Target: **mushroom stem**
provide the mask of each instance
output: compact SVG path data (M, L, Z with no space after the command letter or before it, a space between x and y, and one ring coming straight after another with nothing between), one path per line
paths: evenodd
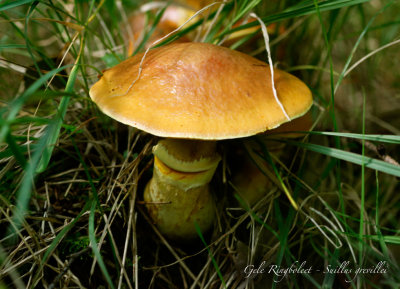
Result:
M246 158L241 165L241 167L234 175L232 182L237 193L246 206L240 202L238 203L244 208L248 207L252 207L266 195L273 187L273 183L260 169L250 158ZM261 162L262 167L266 167L267 166L266 162Z
M186 240L195 238L197 233L194 222L198 224L202 232L206 231L212 226L215 214L214 205L214 200L209 189L209 183L212 178L220 160L220 156L216 153L216 142L170 139L166 139L160 141L153 149L154 158L153 177L147 185L145 190L144 197L148 211L152 219L160 231L166 236L171 239L180 240Z

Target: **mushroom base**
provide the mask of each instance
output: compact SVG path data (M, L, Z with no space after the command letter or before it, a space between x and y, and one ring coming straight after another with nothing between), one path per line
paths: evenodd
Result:
M168 167L156 157L155 158L153 177L147 185L144 194L144 200L151 218L161 233L170 239L185 241L198 237L195 225L196 222L203 233L212 227L215 215L214 200L209 190L210 173L213 174L215 169L195 173L179 172ZM187 184L188 179L197 179L195 188ZM198 181L203 179L203 183Z

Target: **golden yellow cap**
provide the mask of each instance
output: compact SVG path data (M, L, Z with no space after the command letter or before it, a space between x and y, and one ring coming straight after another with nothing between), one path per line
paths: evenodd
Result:
M92 86L89 93L92 99L104 113L121 122L158 136L180 138L211 140L229 139L249 136L275 128L288 121L273 95L269 65L248 55L227 48L205 43L197 43L190 42L169 45L150 50L143 62L141 74L138 80L139 66L144 54L139 54L105 71L99 81ZM274 81L279 99L291 119L299 117L306 113L312 104L312 95L307 86L297 78L276 68L274 72Z

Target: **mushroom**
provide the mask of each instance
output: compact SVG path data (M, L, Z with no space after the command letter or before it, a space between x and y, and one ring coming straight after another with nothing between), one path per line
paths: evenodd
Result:
M233 173L232 184L235 190L238 194L241 200L238 204L245 208L253 206L265 196L268 192L272 190L274 184L272 180L273 176L272 169L268 163L257 153L259 151L257 143L249 141L246 144L249 156L242 156L240 164ZM305 136L304 132L310 130L313 122L310 110L302 116L284 124L272 130L267 131L263 136L263 143L268 147L268 151L274 153L281 161L285 158L292 158L285 149L285 143L273 141L269 138L280 138L293 139L300 138Z
M214 202L208 185L220 160L216 147L216 140L240 138L254 135L277 127L288 120L273 94L270 70L268 64L242 53L211 44L190 42L168 45L151 50L145 55L139 54L105 71L100 80L89 89L91 98L105 114L121 122L160 137L165 137L153 148L154 158L153 177L147 186L144 195L150 215L161 232L173 239L190 239L196 237L195 221L203 232L212 226L214 219ZM274 81L278 96L288 116L292 119L299 117L306 113L312 104L312 95L307 86L297 78L275 68Z
M264 142L268 146L268 150L278 154L282 153L285 146L285 144L270 140L276 138L294 139L298 139L306 135L304 132L312 130L313 121L311 111L308 111L306 114L300 117L289 122L285 123L278 127L265 133Z
M128 55L132 55L137 45L141 42L146 30L146 12L152 12L155 16L160 5L167 5L164 12L149 38L144 46L147 50L156 41L167 35L177 29L184 24L200 10L213 3L206 11L194 18L195 22L203 17L207 17L208 13L217 9L223 3L209 0L197 1L183 0L168 4L160 2L156 5L151 5L145 4L131 15L128 20L128 26L125 22L121 28L123 31L129 29L124 34L124 38L128 48ZM228 47L245 37L255 33L260 29L259 25L237 31L226 36L221 45ZM174 40L175 43L180 42L187 42L194 41L198 36L198 32L192 31ZM240 26L256 20L249 18L240 18L231 28L236 28ZM267 28L269 34L276 34L276 23L271 23ZM204 32L208 30L210 24L208 21L203 28ZM279 34L283 34L283 26L279 26ZM253 45L246 45L251 52L254 48ZM247 41L245 42L253 44L257 37L253 37L253 41Z
M194 14L194 10L189 8L171 4L165 10L165 11L150 37L144 46L146 48L150 47L153 42L163 37L169 33L173 31L183 24ZM141 11L137 11L129 17L128 22L130 31L132 35L126 33L124 37L129 47L128 51L128 55L132 55L136 47L134 44L138 45L138 44L142 39L144 35L144 31L146 30L146 14ZM185 35L180 38L174 41L177 42L189 42L194 37L192 36ZM126 29L124 26L122 29Z

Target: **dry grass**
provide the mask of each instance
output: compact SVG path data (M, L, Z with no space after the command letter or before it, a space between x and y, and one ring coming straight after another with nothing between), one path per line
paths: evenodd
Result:
M400 103L398 44L400 24L397 18L398 2L381 12L386 2L376 0L358 5L343 4L339 9L321 13L322 25L316 12L305 17L298 11L288 18L277 20L286 32L271 36L272 57L279 67L289 70L305 81L313 91L315 104L312 110L315 131L344 133L336 137L311 133L300 141L306 145L287 144L282 152L268 152L262 137L219 142L219 149L224 159L211 183L218 205L214 229L191 244L174 243L163 237L148 217L142 200L144 187L152 175L152 147L158 138L116 122L103 115L89 99L88 90L97 79L98 72L124 59L130 50L119 27L128 16L128 11L137 9L123 1L107 2L55 1L32 3L0 11L0 115L0 180L0 288L320 288L399 288L400 228L400 199L398 178L388 173L366 168L346 159L339 162L329 155L334 148L383 160L399 161ZM243 160L254 154L247 143L255 143L257 157L270 163L260 168L273 182L258 203L244 210L235 194L234 175L240 172ZM389 266L386 274L361 274L351 283L345 282L355 274L292 274L282 278L270 273L254 274L247 279L244 271L247 265L277 265L287 269L295 261L304 262L316 269L339 266L340 262L351 261L350 267L369 268L385 260ZM37 80L42 81L52 68L69 64L56 78L29 94L12 118L10 112L20 104L16 101ZM268 17L294 5L296 1L272 2L255 6L256 15ZM54 143L44 141L66 99L65 86L71 87L62 125ZM266 60L262 38L252 38L237 48ZM248 7L229 6L214 18L214 25L224 27L233 15L237 15ZM361 140L364 128L366 134L379 134L397 137L394 143ZM47 152L53 154L42 172L35 171L40 159ZM300 209L295 211L285 195L284 188L293 196ZM353 64L363 60L350 71L343 68L351 55ZM321 153L314 153L307 144L317 144L326 149ZM197 29L202 29L219 41L218 34L199 25ZM346 137L345 132L358 133L359 140ZM336 89L330 83L336 84L343 70L345 76ZM357 40L362 33L366 33L355 50ZM327 47L324 31L331 46ZM381 51L380 46L393 45ZM149 21L158 20L153 14ZM368 26L375 14L377 18ZM250 6L258 1L248 1ZM57 23L48 19L64 21Z

